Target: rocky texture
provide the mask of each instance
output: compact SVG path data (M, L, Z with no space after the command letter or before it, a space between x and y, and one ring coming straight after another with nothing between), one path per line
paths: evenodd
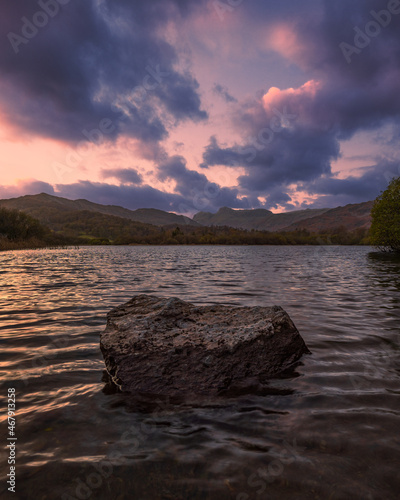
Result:
M107 370L112 379L122 390L137 394L151 394L169 396L189 396L204 395L211 396L230 392L233 388L263 382L289 367L305 353L309 352L302 338L287 313L280 307L233 307L221 305L205 306L196 306L176 298L161 298L145 295L137 295L125 304L110 311L107 317L107 326L101 337L100 343Z

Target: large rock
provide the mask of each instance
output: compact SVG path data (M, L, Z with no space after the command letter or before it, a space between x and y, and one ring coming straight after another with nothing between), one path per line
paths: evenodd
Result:
M214 395L234 392L235 388L244 387L248 384L261 383L283 371L295 362L304 354L309 352L301 336L287 313L280 307L234 307L221 305L197 306L175 298L162 298L145 295L136 295L128 302L110 311L107 317L107 326L101 337L100 343L107 370L114 383L123 390L137 394L152 394L170 396L185 396Z

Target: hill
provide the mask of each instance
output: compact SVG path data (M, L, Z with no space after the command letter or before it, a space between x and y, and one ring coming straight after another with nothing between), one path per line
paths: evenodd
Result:
M21 211L7 209L2 207L0 211L0 250L7 250L27 248L37 248L47 246L59 246L89 244L102 245L106 244L123 245L139 244L166 245L272 245L321 244L321 240L339 244L360 244L365 234L360 234L355 237L344 232L334 233L327 235L312 234L306 230L298 230L293 232L277 233L254 230L247 230L237 229L225 226L200 226L196 227L185 225L181 226L159 227L134 221L111 215L82 210L78 211L65 211L51 214L51 220L52 230L42 225L35 219Z
M317 233L324 232L328 232L339 227L343 227L348 231L355 231L359 229L369 229L371 225L371 211L374 201L357 204L350 204L343 207L339 207L326 211L318 216L312 217L292 224L285 229L291 231L302 229Z
M0 200L0 206L10 209L20 210L28 214L37 219L42 223L53 229L53 218L69 212L76 212L81 211L94 212L117 217L146 224L150 224L161 227L167 225L185 225L198 226L198 223L187 217L155 209L139 209L133 211L119 206L109 205L103 205L84 200L71 200L42 193L38 195L29 195L11 199Z
M111 215L85 210L78 211L68 211L60 213L52 214L50 228L54 231L70 241L76 243L90 243L105 244L112 243L116 244L133 243L147 243L158 239L161 231L159 227Z
M318 216L323 214L330 209L311 209L275 214L270 211L262 209L248 210L234 210L223 206L216 214L205 212L200 212L194 216L194 220L201 224L209 226L228 226L240 229L245 229L249 230L253 229L265 231L281 231L300 221Z
M197 213L192 219L202 225L211 226L227 226L236 228L251 229L256 229L256 226L271 217L273 213L265 209L243 210L234 210L227 207L223 207L218 210L218 213L202 212Z
M118 206L103 205L84 200L71 200L45 194L39 194L0 201L0 207L22 211L34 218L54 232L65 237L90 242L96 239L106 242L148 243L172 240L193 243L207 234L196 230L203 228L225 228L222 232L217 232L219 236L224 232L230 236L226 240L238 239L238 234L229 232L228 228L244 231L257 231L275 233L305 231L309 233L328 234L361 231L367 232L371 223L370 214L373 202L368 202L329 209L312 209L276 214L264 209L246 210L234 210L223 206L216 214L201 212L195 215L193 220L187 217L154 209L140 209L132 211ZM186 238L171 235L178 226L182 230Z

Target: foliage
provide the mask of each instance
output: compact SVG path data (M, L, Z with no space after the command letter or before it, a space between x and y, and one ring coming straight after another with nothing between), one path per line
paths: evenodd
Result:
M400 252L400 177L392 180L387 188L375 201L371 213L372 217L371 234L371 243L376 246L385 251L391 251Z
M52 233L49 229L42 225L39 221L23 212L16 210L9 210L0 206L0 250L8 250L28 248L37 248L49 246L58 246L67 244L65 239Z
M48 230L41 225L37 220L22 212L15 210L10 210L0 207L0 236L7 239L12 240L32 238L32 237L43 238Z
M271 232L255 230L247 230L216 226L208 227L204 226L176 225L160 227L142 223L119 217L87 210L60 212L50 212L52 231L42 225L36 220L20 212L1 209L2 216L0 220L3 228L0 249L29 248L45 246L76 245L106 245L110 244L119 245L322 245L335 244L344 245L364 244L368 243L366 229L359 229L350 233L343 226L322 234L314 233L304 229L290 232Z

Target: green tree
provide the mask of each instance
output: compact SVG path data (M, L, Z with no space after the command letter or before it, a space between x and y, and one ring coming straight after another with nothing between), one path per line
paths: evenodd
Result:
M371 242L374 245L385 251L391 251L400 252L400 177L392 179L388 187L375 201L372 209Z
M35 237L38 238L44 238L49 231L39 223L39 221L24 213L17 210L10 210L0 206L0 237L6 238L10 240L24 240Z

